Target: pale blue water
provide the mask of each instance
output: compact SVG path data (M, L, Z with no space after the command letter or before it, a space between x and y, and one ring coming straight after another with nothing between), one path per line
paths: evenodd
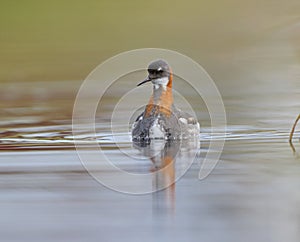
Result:
M0 224L1 238L5 241L84 241L114 241L122 239L124 241L144 241L255 241L296 241L299 237L299 220L298 205L300 201L300 172L299 159L295 158L287 142L288 130L257 126L233 125L228 126L224 151L218 164L209 177L201 181L197 179L200 164L196 161L185 175L172 187L156 193L141 196L127 195L110 190L97 182L86 172L73 148L73 138L71 132L71 126L63 121L58 121L54 124L46 125L31 124L31 127L10 127L1 139L0 169L1 173L0 192L1 215ZM116 149L115 140L123 142L121 147L136 153L130 142L124 142L122 137L128 134L119 134L115 139L108 133L109 127L100 126L102 133L97 133L97 141L105 148L104 152L108 155L113 155L115 164L124 169L146 172L153 168L151 161L144 160L140 163L124 159L124 155ZM205 154L210 136L204 126L201 135L201 157ZM84 132L84 127L82 134L74 138L80 140L88 149L90 134ZM113 171L103 170L102 172L111 174L112 179L119 179ZM127 186L135 185L123 181Z

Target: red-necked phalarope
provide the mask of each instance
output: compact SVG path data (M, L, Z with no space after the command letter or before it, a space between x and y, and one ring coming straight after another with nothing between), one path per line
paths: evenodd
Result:
M132 127L132 135L133 141L142 141L154 139L163 139L167 140L182 139L186 139L199 136L200 126L197 119L187 113L180 110L175 107L173 102L172 87L173 74L168 63L162 60L158 60L151 63L148 68L148 76L145 80L138 84L138 86L151 81L153 85L153 92L147 105L143 113L138 116Z

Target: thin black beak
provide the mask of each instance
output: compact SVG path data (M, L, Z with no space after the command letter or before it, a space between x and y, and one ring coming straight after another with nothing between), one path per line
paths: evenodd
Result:
M151 80L148 76L147 78L138 84L136 85L139 86L143 84L151 81Z

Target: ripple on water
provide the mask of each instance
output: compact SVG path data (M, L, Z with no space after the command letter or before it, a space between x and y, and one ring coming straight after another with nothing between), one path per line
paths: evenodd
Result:
M77 143L85 145L88 147L96 138L98 143L101 145L106 145L106 148L116 149L116 143L127 145L131 144L130 135L129 133L116 133L113 135L109 132L110 126L102 124L95 128L98 132L94 134L87 132L83 124L80 132L73 136L72 131L72 124L67 124L67 120L60 123L31 123L30 126L22 124L23 125L14 125L5 129L5 125L1 125L4 131L0 132L0 150L7 150L38 149L74 149L74 138ZM200 138L202 142L208 142L212 139L224 139L227 141L236 141L241 140L245 141L270 142L278 142L278 140L287 140L289 135L287 131L283 130L279 130L269 129L252 126L235 125L231 125L226 127L226 135L220 132L221 129L216 128L216 133L212 135L209 127L202 127L201 130Z

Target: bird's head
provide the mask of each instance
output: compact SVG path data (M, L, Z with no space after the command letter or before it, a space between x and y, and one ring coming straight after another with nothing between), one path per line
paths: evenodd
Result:
M170 67L166 61L162 60L157 60L153 62L148 66L148 74L147 78L138 84L137 86L139 86L143 84L151 81L153 85L157 86L157 87L161 86L171 88L172 86L172 72Z

